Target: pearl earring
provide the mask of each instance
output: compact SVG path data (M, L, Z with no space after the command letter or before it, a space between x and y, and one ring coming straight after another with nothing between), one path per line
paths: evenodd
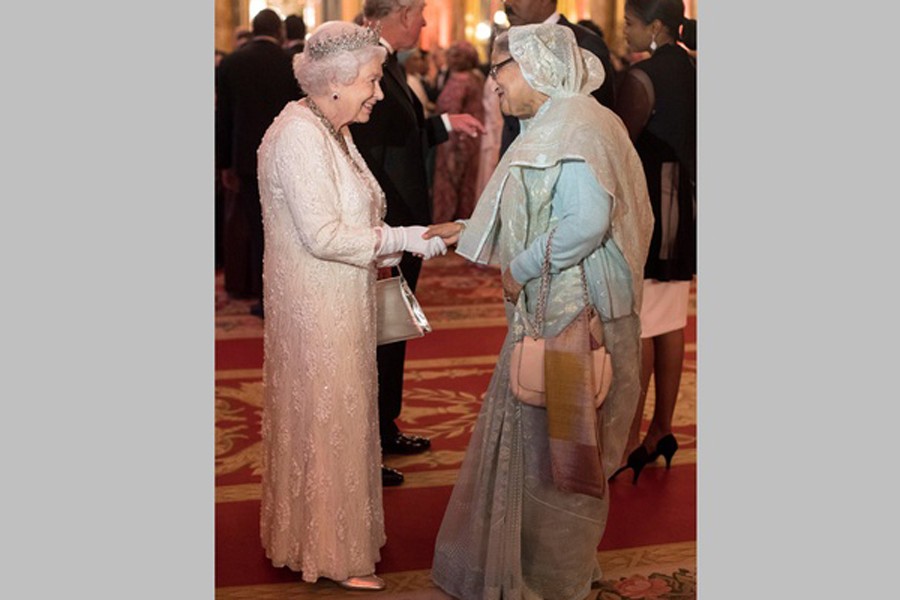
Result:
M653 34L651 42L649 46L650 52L653 53L657 48L658 47L655 39L655 34Z

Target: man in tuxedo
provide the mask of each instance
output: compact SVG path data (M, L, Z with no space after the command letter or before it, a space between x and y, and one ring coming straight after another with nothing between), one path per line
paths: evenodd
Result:
M420 32L425 23L423 15L425 0L365 0L363 10L365 23L373 27L380 27L381 44L389 51L380 84L385 98L376 104L367 123L351 124L350 128L356 145L385 194L387 207L386 224L393 226L427 225L431 223L432 210L425 160L427 148L450 139L447 131L456 130L474 136L484 133L484 127L475 117L466 114L438 115L425 119L422 104L408 86L405 74L396 57L396 52L417 46ZM430 446L430 440L402 433L395 422L401 411L405 349L405 341L379 346L377 352L380 433L383 453L411 454L426 451ZM399 266L411 289L415 290L422 260L405 252ZM400 485L404 476L395 469L382 467L383 485Z
M609 50L603 38L587 28L570 22L557 11L557 0L504 0L504 8L511 26L545 23L554 23L570 28L575 35L577 45L581 48L589 51L599 58L603 66L605 76L603 84L591 94L602 104L612 110L615 102L614 73ZM519 133L519 119L509 116L504 116L504 124L502 134L500 154L501 156Z
M284 35L282 19L272 9L264 9L255 16L252 23L253 38L223 59L216 72L216 162L221 171L222 182L227 191L224 230L224 274L226 291L237 298L262 298L263 227L257 179L257 149L267 128L288 102L300 98L300 90L293 73L290 59L282 48ZM250 311L261 316L263 307L259 304Z
M285 50L291 57L303 51L305 43L305 39L307 30L305 22L301 15L290 15L285 18L284 25L285 23L286 40L284 46Z

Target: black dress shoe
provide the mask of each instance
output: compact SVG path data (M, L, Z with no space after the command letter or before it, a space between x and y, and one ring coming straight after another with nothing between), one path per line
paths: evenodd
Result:
M403 474L398 470L382 465L382 483L384 487L397 486L402 484L404 480Z
M419 436L403 434L398 432L394 437L382 439L382 449L385 454L415 454L423 452L430 448L430 440Z

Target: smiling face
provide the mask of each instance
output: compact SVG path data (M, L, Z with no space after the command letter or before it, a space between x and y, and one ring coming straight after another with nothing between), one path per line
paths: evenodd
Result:
M352 122L363 123L368 121L375 104L385 97L379 84L382 76L382 64L380 60L374 59L361 66L358 77L350 85L338 86L336 90L339 96L340 110L343 116L341 122L347 123Z
M492 55L491 61L490 76L495 81L495 89L500 101L500 108L504 115L513 116L519 118L529 118L533 116L541 105L546 100L547 96L536 91L526 81L519 66L507 51L495 51Z

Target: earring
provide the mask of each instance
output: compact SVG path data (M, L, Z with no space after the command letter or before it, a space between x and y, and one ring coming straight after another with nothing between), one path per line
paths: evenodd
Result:
M335 101L339 99L339 94L336 92L335 91L332 95L333 100L335 100Z
M650 52L653 53L657 48L658 47L655 39L655 34L653 34L651 42L649 46Z

